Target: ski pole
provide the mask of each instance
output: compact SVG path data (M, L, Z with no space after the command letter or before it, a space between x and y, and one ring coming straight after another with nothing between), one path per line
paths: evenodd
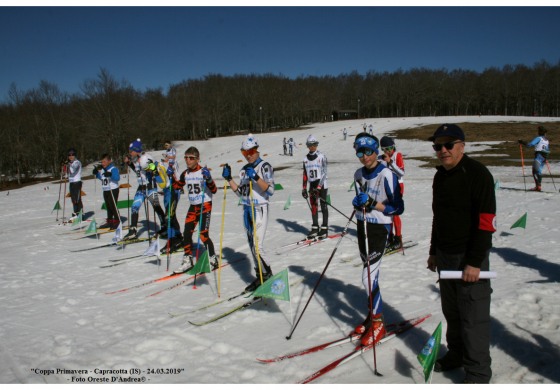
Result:
M372 292L371 275L371 271L369 259L368 237L367 230L366 211L365 206L362 209L364 221L363 222L364 233L365 249L365 260L367 265L366 270L367 268L368 294L368 305L369 315L372 321L371 325L373 328L373 299ZM376 354L375 335L372 329L373 347L373 352L374 374L377 376L382 376L377 369Z
M369 259L369 248L367 228L366 211L365 204L362 208L363 224L364 234L365 254L366 270L367 274L368 290L368 306L369 314L371 321L371 325L373 328L373 299L372 292L371 275L371 271ZM376 376L381 376L377 369L376 354L375 339L375 335L372 329L373 347L373 354L374 372ZM356 182L354 182L354 186L356 195L358 195L358 186ZM368 331L366 328L366 332Z
M549 164L547 160L545 160L545 162L547 166L549 173L550 176L554 187L556 192L557 189L553 179L553 176L552 176Z
M199 251L201 238L202 224L203 214L204 208L204 204L205 190L206 186L204 180L202 180L202 195L200 207L200 215L199 220L197 244L196 257L196 263L198 262L199 256ZM196 289L196 282L197 274L195 274L194 278L193 289ZM208 257L208 252L207 255Z
M342 239L345 235L354 215L356 211L354 210L351 215L346 225L331 254L320 276L313 289L311 294L306 303L298 319L294 325L290 333L285 339L290 340L293 334L301 319L307 308L319 285L325 274L327 269L335 254Z
M170 216L171 212L171 205L172 201L171 196L171 191L169 191L169 195L170 199L168 200L167 225L167 266L166 270L169 271L170 263L170 250L171 230ZM164 204L165 202L165 194L164 196Z
M222 205L222 215L220 233L220 247L219 251L218 270L218 287L217 285L218 296L220 299L221 294L220 290L221 284L221 270L222 262L223 240L224 230L225 212L226 204L227 186L228 188L227 181L224 186L224 193Z
M352 220L352 217L349 217L334 206L332 205L324 199L318 195L318 198L322 200L324 202L329 206L333 208L333 209L339 213L347 219L348 219L353 223L357 225L357 223Z
M64 166L65 165L61 166L61 177L59 187L58 204L58 206L60 206L60 197L62 188L63 178ZM56 219L57 223L59 219L58 216L60 207L58 207L57 208L57 214Z
M63 212L62 219L64 225L66 223L65 218L65 212L66 194L66 183L67 181L65 177L64 179L64 190L63 195L64 193L63 208ZM64 165L63 168L64 175L65 174L67 173L67 165Z
M524 170L524 160L523 153L522 144L519 144L520 150L521 159L522 169L522 173L524 182L524 186L526 192L527 190L525 177Z
M259 250L258 240L256 228L255 216L255 212L253 192L252 179L250 179L249 182L250 195L251 211L252 216L253 234L253 242L255 246L255 251L257 259L257 263L258 267L260 282L261 286L263 283L263 279L261 261Z

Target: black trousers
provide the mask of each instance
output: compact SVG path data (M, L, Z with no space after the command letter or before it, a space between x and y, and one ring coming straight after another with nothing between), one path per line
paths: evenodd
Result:
M82 183L83 182L79 181L77 182L73 182L69 183L69 186L70 194L73 206L73 212L76 214L83 210L83 206L81 196Z
M115 219L113 220L119 220L119 215L117 207L118 198L119 194L119 188L116 188L112 190L103 191L103 195L107 211L107 220Z
M453 356L462 360L466 375L466 380L478 383L489 383L492 373L491 368L490 345L490 304L492 290L490 280L480 280L474 283L467 283L460 280L439 280L440 287L442 311L447 322L447 331L446 336L449 353ZM447 270L463 270L465 265L465 254L446 254L437 249L436 258L438 271ZM489 254L488 252L481 266L481 270L485 271L489 270Z

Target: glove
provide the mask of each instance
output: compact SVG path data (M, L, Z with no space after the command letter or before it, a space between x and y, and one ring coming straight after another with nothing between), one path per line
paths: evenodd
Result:
M98 171L97 167L94 167L92 171L92 173L95 177L97 175Z
M103 174L104 177L108 177L108 178L112 176L112 173L109 171L105 171Z
M318 186L315 188L310 190L310 195L315 198L318 198L322 187Z
M369 211L378 203L367 194L362 192L361 192L353 199L352 203L354 207L358 210L359 210L365 207L366 210Z
M302 191L302 197L306 199L308 199L308 195L309 196L306 188L303 188Z
M526 145L526 142L522 140L518 140L518 143L522 145Z
M167 172L168 176L173 176L174 172L174 171L171 165L169 165L166 172Z
M226 163L223 168L222 175L223 178L228 182L232 180L231 171L231 167Z
M203 167L201 170L202 175L204 180L208 183L212 180L210 172L207 167Z
M249 166L245 168L246 175L251 179L255 181L256 181L260 178L259 177L256 172L252 166Z

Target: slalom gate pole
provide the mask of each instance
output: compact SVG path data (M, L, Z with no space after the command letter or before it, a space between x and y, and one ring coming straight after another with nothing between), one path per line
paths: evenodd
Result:
M548 161L545 160L545 162L547 166L549 173L550 176L554 187L556 192L557 188L553 179Z
M298 319L292 328L290 334L285 339L290 340L301 319L307 308L319 285L325 274L327 269L335 254L342 239L345 235L350 224L351 223L356 211L354 210L351 215L346 225L331 254L322 272L313 289L311 294L306 303Z
M347 219L351 221L353 223L357 225L357 223L352 220L352 217L349 217L334 206L329 203L326 199L324 199L318 195L318 199L319 199L323 201L329 206L339 213Z
M220 244L218 264L218 278L217 285L218 296L220 299L221 289L221 269L222 263L223 243L224 227L225 217L226 199L228 183L227 185L227 181L224 186L224 193L222 205L222 210L220 234Z
M59 206L60 204L60 197L62 189L63 178L64 166L61 166L61 177L59 187L58 204ZM59 212L59 208L57 208L57 214L56 219L57 223L59 219L58 216Z
M524 168L524 164L523 147L522 149L523 145L521 144L519 144L520 150L521 161L522 167L522 172L524 184L525 191L527 191L526 181L525 178Z
M258 241L256 225L255 218L255 212L253 192L252 179L249 180L250 195L251 211L252 215L253 235L253 242L255 246L255 250L256 254L260 281L261 285L263 284L263 280L261 260L260 255Z
M197 246L196 253L196 263L198 262L199 256L199 251L201 239L202 221L203 214L204 210L204 203L205 191L206 185L204 179L202 181L202 195L200 207L200 214L198 228ZM193 289L196 289L196 282L197 274L195 274L194 279L193 285ZM207 255L208 257L208 252Z

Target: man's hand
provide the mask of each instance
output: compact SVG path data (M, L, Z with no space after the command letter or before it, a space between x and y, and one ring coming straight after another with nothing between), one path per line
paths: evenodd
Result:
M428 258L427 263L427 267L430 271L435 272L436 272L437 268L436 261L436 256L432 255L431 254Z
M479 280L480 274L480 268L473 267L468 265L466 265L463 271L463 275L462 280L466 282L476 282Z

